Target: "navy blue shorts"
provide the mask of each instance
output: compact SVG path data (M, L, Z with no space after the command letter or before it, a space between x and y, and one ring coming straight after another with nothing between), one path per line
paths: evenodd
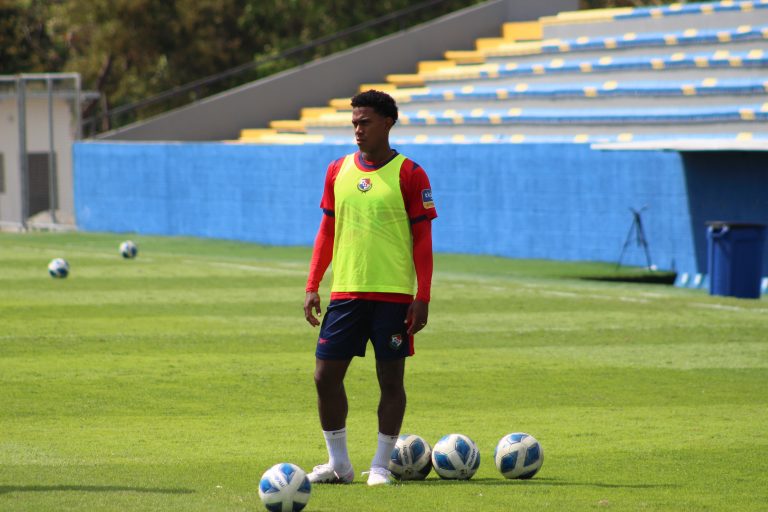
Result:
M323 318L316 350L316 358L326 360L348 360L355 356L364 357L368 341L372 342L377 360L395 360L413 355L413 336L409 336L404 322L410 304L358 299L331 300Z

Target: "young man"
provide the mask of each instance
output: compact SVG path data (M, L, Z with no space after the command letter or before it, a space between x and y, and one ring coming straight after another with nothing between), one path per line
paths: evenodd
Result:
M313 326L320 325L321 306L318 292L320 280L333 260L333 280L330 303L323 319L316 348L315 379L320 420L329 455L329 462L315 467L308 477L312 483L350 483L355 477L348 453L345 428L348 404L343 381L352 357L364 356L369 339L374 347L380 395L378 410L378 443L367 481L368 485L388 484L391 480L388 463L400 430L406 406L404 383L405 358L413 354L413 336L427 324L432 272L431 220L437 216L427 175L422 168L389 146L389 131L398 119L398 108L390 95L371 90L352 97L352 123L359 151L332 162L328 167L321 206L323 214L313 251L304 305L305 319ZM419 286L413 298L414 282Z

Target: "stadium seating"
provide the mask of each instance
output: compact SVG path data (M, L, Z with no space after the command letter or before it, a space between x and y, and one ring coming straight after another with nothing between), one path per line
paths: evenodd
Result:
M673 134L679 138L767 139L768 135L768 0L727 1L672 5L664 7L605 9L562 13L533 22L503 24L499 38L478 39L473 50L446 50L445 60L420 63L417 73L386 76L386 83L361 85L361 90L373 87L389 91L402 109L400 120L392 135L397 142L479 142L566 141L579 142L639 140ZM328 106L304 109L299 120L273 121L269 129L242 130L239 142L276 143L350 143L349 98L330 99Z

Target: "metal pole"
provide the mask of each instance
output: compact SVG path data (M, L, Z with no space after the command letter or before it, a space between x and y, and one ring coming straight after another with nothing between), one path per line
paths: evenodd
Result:
M74 75L75 87L75 104L73 110L75 114L76 118L75 135L75 140L80 140L82 137L82 122L81 99L81 77L79 73Z
M48 98L48 116L49 138L49 156L48 160L49 186L49 204L51 223L56 224L56 216L55 212L57 206L56 201L57 191L56 156L54 144L54 131L53 96L52 79L47 76L46 83Z
M27 227L27 221L29 210L28 183L28 162L26 132L26 109L25 78L21 75L17 75L17 93L18 115L19 145L19 161L21 204L21 226L25 231Z

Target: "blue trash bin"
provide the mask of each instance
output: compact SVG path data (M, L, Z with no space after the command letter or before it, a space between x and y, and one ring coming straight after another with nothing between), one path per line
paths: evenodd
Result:
M724 222L707 222L708 242L708 273L710 277L710 295L732 296L742 298L759 298L761 293L761 277L763 265L766 234L766 226L759 224Z

